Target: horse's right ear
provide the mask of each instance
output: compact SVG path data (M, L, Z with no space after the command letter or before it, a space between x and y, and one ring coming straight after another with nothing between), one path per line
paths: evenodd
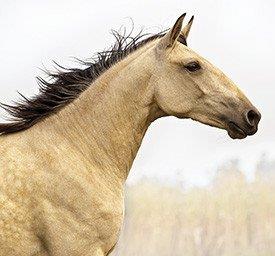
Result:
M157 50L160 51L166 50L173 47L175 44L181 32L182 28L183 21L186 15L186 13L185 13L179 17L172 28L161 38L157 46Z

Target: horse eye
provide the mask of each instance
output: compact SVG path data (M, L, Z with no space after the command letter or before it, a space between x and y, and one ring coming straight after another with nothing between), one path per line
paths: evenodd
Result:
M191 62L185 65L185 67L188 71L193 72L197 71L197 70L201 69L201 67L199 63L195 61Z

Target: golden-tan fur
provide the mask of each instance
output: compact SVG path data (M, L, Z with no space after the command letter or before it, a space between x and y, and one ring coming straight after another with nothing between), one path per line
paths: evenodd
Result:
M220 113L229 114L230 110L226 106L228 101L236 102L241 110L252 105L240 90L219 70L187 47L177 42L182 22L177 24L165 37L150 42L115 65L98 78L91 86L69 105L25 131L1 136L0 143L0 255L52 255L56 256L91 255L99 256L107 255L116 243L123 220L123 204L124 184L134 159L147 129L151 122L160 117L170 115L197 120L207 124L226 129L226 125L219 118ZM199 59L204 68L193 76L181 67L191 59Z

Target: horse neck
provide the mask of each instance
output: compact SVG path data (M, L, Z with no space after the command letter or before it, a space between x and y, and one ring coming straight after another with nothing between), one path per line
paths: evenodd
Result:
M44 122L49 122L56 137L61 137L71 143L70 148L77 147L96 169L103 171L105 176L109 171L110 177L114 175L120 180L125 181L141 143L144 135L151 122L161 115L159 110L153 101L153 90L150 84L150 72L148 72L148 65L150 66L150 58L146 53L146 49L140 49L121 62L117 63L114 67L107 71L97 80L71 104Z

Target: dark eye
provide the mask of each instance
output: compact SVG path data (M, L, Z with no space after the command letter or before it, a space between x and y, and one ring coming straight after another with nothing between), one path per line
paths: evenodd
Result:
M197 71L197 70L201 69L201 67L199 63L195 61L191 62L185 65L185 67L188 71L193 72Z

